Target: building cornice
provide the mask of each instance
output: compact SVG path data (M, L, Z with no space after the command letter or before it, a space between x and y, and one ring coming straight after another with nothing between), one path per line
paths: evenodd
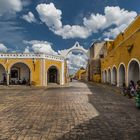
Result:
M32 53L0 53L0 59L18 59L16 58L23 59L29 59L27 58L36 59L46 59L58 61L64 61L65 60L64 57L63 57L59 55L50 55L46 54Z

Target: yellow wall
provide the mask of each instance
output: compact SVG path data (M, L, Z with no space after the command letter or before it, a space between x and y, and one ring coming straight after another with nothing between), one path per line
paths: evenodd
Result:
M137 33L126 41L122 43L122 44L111 51L109 55L108 53L108 56L103 59L102 60L102 69L106 69L106 68L110 67L112 68L114 64L117 68L119 65L119 64L123 62L127 67L128 63L131 59L131 58L135 58L139 60L140 60L140 46L139 48L140 40L140 32L137 32ZM128 47L131 45L133 45L133 48L131 52L129 54Z
M67 61L65 59L65 83L68 83L69 80L68 73Z
M46 78L45 79L47 85L47 72L49 68L49 67L54 66L56 66L59 72L60 80L62 80L62 72L61 74L62 68L62 62L60 61L51 60L43 59L45 60L41 59L37 59L37 58L33 60L32 58L19 58L15 59L9 58L7 59L4 58L0 59L0 65L1 63L4 67L6 71L6 72L10 73L10 69L14 64L18 63L22 63L26 64L29 68L31 72L30 81L31 79L31 84L35 85L36 86L42 86L42 78ZM45 75L43 75L42 71L43 67L42 69L43 66L42 66L44 62L42 61L45 61ZM64 76L64 81L65 79L65 74ZM64 64L65 66L66 68L66 64ZM64 71L65 73L65 68Z
M81 80L82 73L86 72L84 71L86 70L81 70L81 69L77 71L75 75L77 79L77 80Z
M14 64L19 63L23 63L27 65L30 69L31 73L31 78L30 76L31 80L31 84L33 81L33 84L38 85L40 85L41 81L40 76L40 67L41 61L38 59L35 60L33 65L33 61L32 59L28 59L24 58L25 59L0 59L0 65L1 63L4 67L7 72L8 70L8 73L10 73L10 69ZM35 68L34 66L35 63Z
M108 55L103 59L101 61L101 71L108 70L109 68L112 69L114 65L118 70L119 65L122 63L125 65L126 69L126 73L127 75L128 63L133 59L138 59L136 60L140 61L140 33L138 29L140 29L140 17L137 17L135 21L127 28L123 34L118 35L116 39L115 39L113 44L112 42L112 48L110 45L111 50L108 51ZM129 51L129 47L132 47L131 51ZM110 47L106 46L107 49Z
M101 75L99 74L94 75L96 74L93 75L93 81L95 82L99 82L97 83L101 82Z
M86 78L86 72L85 70L82 74L81 72L81 80L86 81L87 79L86 80L87 76Z
M114 45L116 46L120 44L121 41L122 43L122 41L127 39L128 37L129 39L129 35L130 36L137 31L140 27L140 16L137 16L136 18L128 27L124 32L123 35L121 33L117 36L115 40L115 44Z
M47 74L48 70L51 66L55 66L57 68L59 75L59 85L62 79L61 78L62 76L61 71L62 67L62 63L59 61L50 60L46 60L45 64L46 70L45 74L46 72L46 84L47 82L47 77L48 79Z

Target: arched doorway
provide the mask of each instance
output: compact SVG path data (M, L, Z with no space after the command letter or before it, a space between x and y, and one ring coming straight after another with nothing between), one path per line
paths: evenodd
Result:
M10 84L13 85L29 85L30 83L30 70L28 66L26 64L22 63L17 63L13 65L10 70Z
M109 68L108 73L108 83L111 84L111 70Z
M106 70L102 72L102 82L105 83L107 82L107 74Z
M106 72L102 71L102 82L105 83L105 73Z
M139 62L135 60L133 60L129 63L128 68L128 82L129 84L130 80L133 80L135 83L135 85L137 81L140 80L140 71Z
M84 49L85 48L78 43L80 42L76 42L72 47L66 50L62 50L58 52L58 53L66 59L67 67L67 72L66 74L68 79L72 77L74 77L74 76L77 72L79 70L82 68L86 69L88 61L88 59L89 55L88 50ZM88 74L89 72L88 78L85 74L84 77L84 79L89 80L93 79L93 72L91 71L92 67L90 67L91 63L92 62L89 62L88 67Z
M119 68L119 87L123 86L123 83L125 83L125 67L122 63Z
M0 66L0 85L5 85L7 81L6 72L4 67L1 63Z
M112 85L115 85L116 87L117 83L117 71L116 67L113 67L112 72Z
M59 51L59 54L63 56L65 58L67 58L68 54L71 52L76 50L77 51L83 52L88 58L88 50L84 49L83 46L80 46L79 42L77 42L74 44L75 45L70 48L66 50L63 50Z
M107 80L107 71L105 69L105 81L104 81L106 84Z
M55 66L51 66L48 70L47 76L48 78L48 83L55 83L59 84L59 74L58 70Z

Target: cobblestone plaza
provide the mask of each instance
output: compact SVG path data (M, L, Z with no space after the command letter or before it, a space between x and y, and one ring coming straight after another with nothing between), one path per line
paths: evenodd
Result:
M140 140L140 114L139 110L135 108L134 100L126 98L111 88L107 86L93 84L93 85L74 81L67 87L58 87L46 89L36 88L20 88L14 87L16 88L1 89L0 92L0 139L3 140Z

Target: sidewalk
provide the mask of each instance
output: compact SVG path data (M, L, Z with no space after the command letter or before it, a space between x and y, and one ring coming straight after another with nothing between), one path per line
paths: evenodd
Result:
M51 87L51 89L54 88L52 89L56 88L60 88L69 87L69 83L63 85L55 84L56 83L52 84L54 83L50 84L45 87L46 89L50 89Z
M119 94L123 96L123 94L121 92L121 88L119 87L114 86L106 84L93 82L89 81L91 82L86 82L92 85L95 85L100 86L106 89L109 89L113 91L117 94ZM135 99L135 97L133 97L130 99L134 101ZM125 95L124 97L126 97Z
M104 87L105 88L109 88L109 89L121 94L121 88L119 87L107 84L100 83L96 83L96 84Z
M101 86L105 88L109 88L109 89L121 94L121 89L118 87L106 84L94 82L88 81L81 81L87 83L88 83L92 85L96 85Z
M19 88L19 90L22 89L43 89L54 88L58 88L69 87L69 83L68 83L64 85L54 84L50 84L46 86L36 86L22 85L8 85L10 86L4 85L0 85L0 90L5 90L10 89L8 90L13 89L11 90L16 89L18 90Z

